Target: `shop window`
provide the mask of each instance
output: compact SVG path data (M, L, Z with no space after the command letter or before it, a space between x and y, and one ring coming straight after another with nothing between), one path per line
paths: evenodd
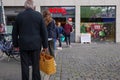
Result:
M115 40L115 33L116 17L116 6L81 6L81 15L80 13L81 17L81 23L80 28L81 26L80 31L82 33L90 33L91 35L92 41L99 41L97 42L102 41L114 42Z

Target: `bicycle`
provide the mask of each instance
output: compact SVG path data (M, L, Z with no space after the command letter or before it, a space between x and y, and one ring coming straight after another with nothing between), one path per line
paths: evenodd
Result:
M7 40L6 37L7 39L10 35L11 37L11 34L4 34L4 36L2 40L0 42L0 58L1 60L4 56L3 57L4 53L8 58L8 62L10 59L11 58L12 58L16 60L16 61L20 61L20 52L19 51L15 51L13 48L12 39L8 40L10 39Z

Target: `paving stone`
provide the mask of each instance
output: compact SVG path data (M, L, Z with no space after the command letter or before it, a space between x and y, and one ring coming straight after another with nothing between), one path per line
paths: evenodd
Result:
M60 80L60 77L55 77L55 80Z
M49 77L49 80L120 80L120 53L119 49L120 47L120 43L118 44L94 44L94 43L87 45L83 44L73 43L72 48L63 48L63 50L57 50L58 53L56 57L57 68L57 72ZM22 79L20 77L20 63L18 63L13 60L10 62L6 62L6 60L2 60L1 62L0 60L0 80L18 80ZM63 45L64 46L65 46L64 42ZM13 76L15 73L15 77ZM18 78L20 79L17 79Z

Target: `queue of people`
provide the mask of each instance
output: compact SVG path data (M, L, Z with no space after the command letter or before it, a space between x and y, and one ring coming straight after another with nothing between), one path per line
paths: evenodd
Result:
M70 38L72 30L72 28L71 23L70 25L68 20L64 26L61 26L61 23L59 21L57 27L59 36L58 34L58 48L56 49L62 50L62 42L66 41L65 42L67 47L71 47L71 42ZM62 38L63 38L63 39L62 40Z
M48 36L48 48L50 53L54 58L55 56L55 50L57 49L62 50L62 43L65 39L66 45L67 47L71 47L71 43L70 38L71 35L70 34L72 31L72 26L69 22L68 20L64 26L61 26L61 22L57 22L56 24L56 22L52 17L50 12L48 11L50 10L44 10L43 13L43 17L45 22L46 28L47 26ZM58 40L58 48L56 44L56 43ZM61 39L64 38L64 40Z
M54 57L55 59L56 42L58 39L59 43L59 48L63 49L62 48L61 36L65 36L66 45L69 46L70 46L70 32L72 32L72 26L67 22L62 28L60 21L57 26L55 23L55 20L53 19L49 10L45 10L43 13L43 15L40 13L36 11L35 12L35 8L34 1L32 0L26 0L24 4L25 10L17 15L15 22L13 25L12 35L14 50L18 50L20 51L21 63L21 68L22 80L29 80L29 62L31 62L32 70L32 80L41 80L40 72L39 67L39 57L41 49L43 48L44 51L49 51L50 55Z

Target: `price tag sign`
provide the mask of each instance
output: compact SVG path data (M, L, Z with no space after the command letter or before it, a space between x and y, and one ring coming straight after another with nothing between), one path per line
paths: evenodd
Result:
M91 43L91 34L87 33L81 33L81 43L87 42Z

